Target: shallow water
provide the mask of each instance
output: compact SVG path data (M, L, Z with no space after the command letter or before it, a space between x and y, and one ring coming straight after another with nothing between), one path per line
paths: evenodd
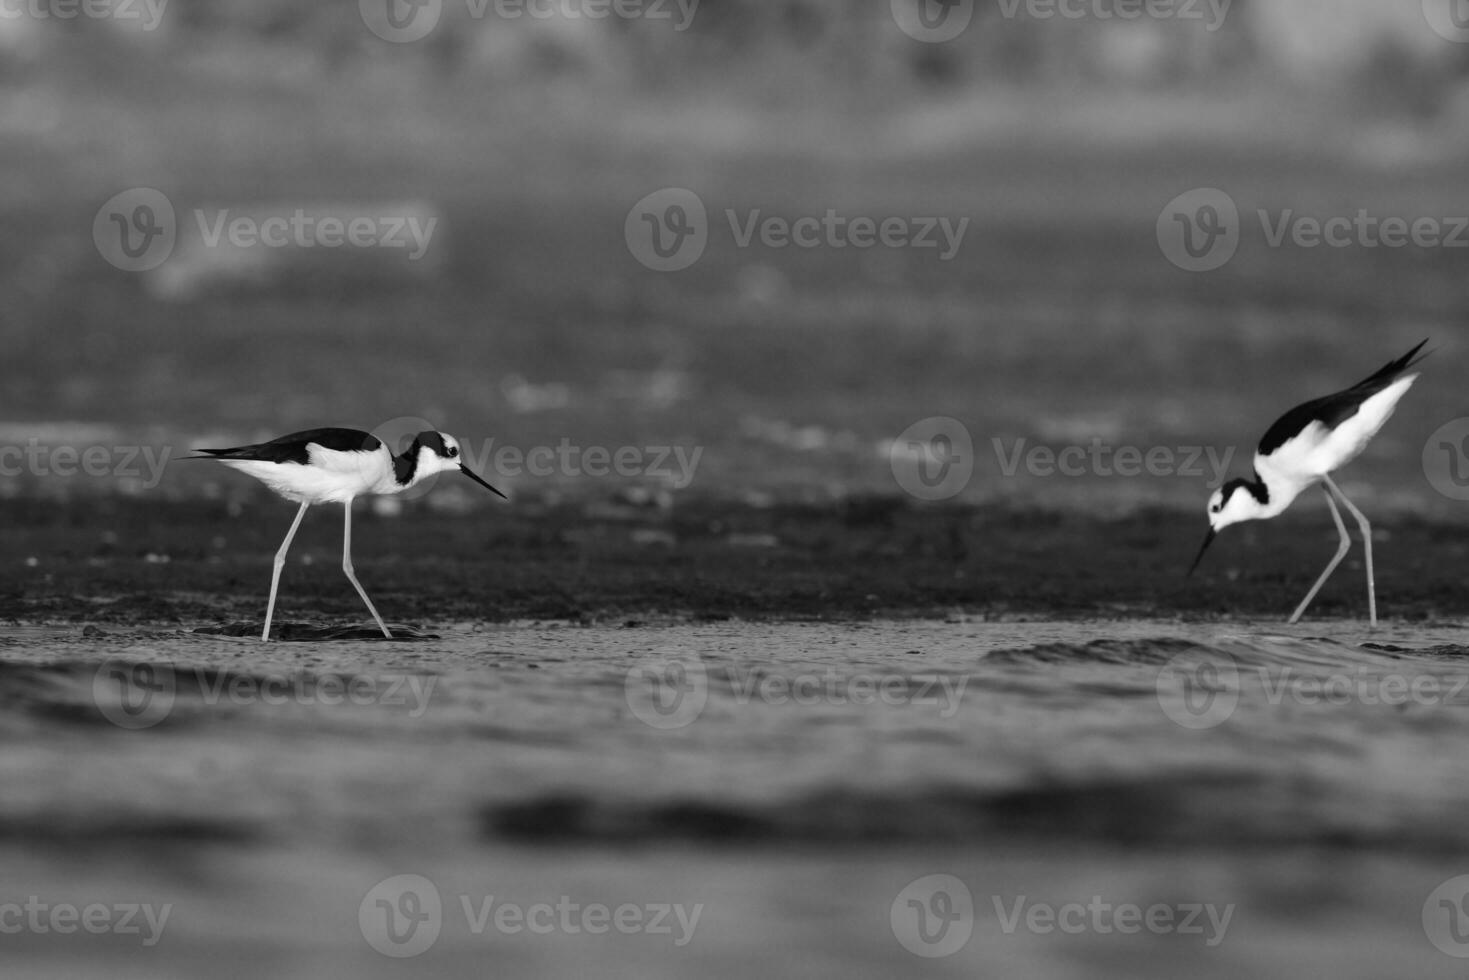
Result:
M5 938L1 955L26 976L226 976L711 975L763 972L888 976L921 970L970 976L1458 976L1456 892L1434 891L1469 868L1468 663L1460 629L1344 622L1199 624L1134 622L722 624L657 628L455 627L420 642L259 643L173 631L11 630L0 636L1 850L10 901L172 904L154 945L131 933L67 934L33 925ZM598 936L581 912L596 904L691 912ZM492 912L559 902L570 910L542 933ZM1127 930L1107 908L1169 909L1176 926ZM959 879L938 889L909 885L936 873ZM1045 908L1071 917L1048 929Z

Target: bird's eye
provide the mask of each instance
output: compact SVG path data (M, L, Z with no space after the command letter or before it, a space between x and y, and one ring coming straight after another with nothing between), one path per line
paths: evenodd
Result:
M1221 506L1217 504L1211 507L1211 513L1219 513L1221 509Z
M459 454L459 449L456 447L449 447L447 451L447 456L450 458L456 458Z

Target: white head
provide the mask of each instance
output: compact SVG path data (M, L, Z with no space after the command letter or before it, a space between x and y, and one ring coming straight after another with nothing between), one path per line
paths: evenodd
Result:
M503 498L504 494L486 482L464 464L460 445L454 437L437 432L419 432L401 458L414 461L413 482L416 483L438 473L457 471L462 473Z
M1189 571L1190 576L1201 562L1204 554L1218 533L1224 528L1242 521L1265 518L1273 515L1267 504L1256 495L1268 493L1262 484L1243 479L1237 479L1227 483L1213 493L1209 501L1207 514L1210 527L1200 551Z

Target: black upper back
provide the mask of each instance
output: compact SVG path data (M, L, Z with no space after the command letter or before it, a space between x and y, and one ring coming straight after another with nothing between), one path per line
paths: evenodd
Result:
M314 444L336 451L350 452L354 451L371 452L381 447L382 443L370 433L347 428L319 428L286 435L265 443L228 449L201 449L197 451L221 459L253 460L277 463L295 463L303 465L309 463L308 445Z
M1267 431L1259 444L1258 453L1267 456L1317 421L1327 428L1334 428L1354 416L1364 401L1386 388L1426 355L1417 356L1427 341L1426 339L1402 357L1391 362L1350 388L1297 406L1278 419Z

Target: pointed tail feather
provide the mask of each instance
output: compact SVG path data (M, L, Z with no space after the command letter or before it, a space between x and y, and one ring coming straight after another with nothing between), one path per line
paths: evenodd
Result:
M1424 346L1429 342L1427 338L1402 357L1389 363L1354 387L1355 389L1385 387L1434 352L1433 350L1423 351Z

